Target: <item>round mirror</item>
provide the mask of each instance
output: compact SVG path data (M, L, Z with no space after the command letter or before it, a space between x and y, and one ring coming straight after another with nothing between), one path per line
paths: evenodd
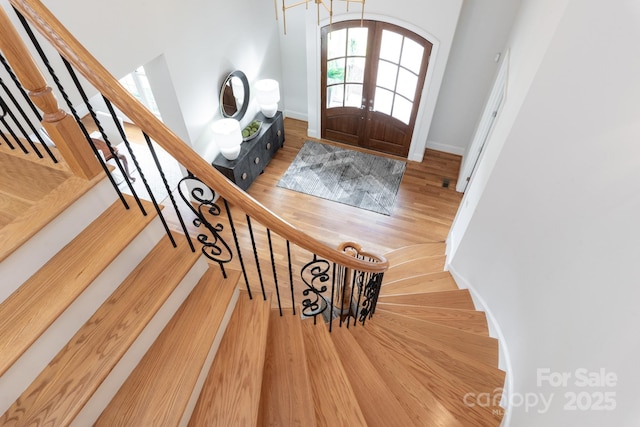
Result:
M220 108L222 116L226 118L233 118L239 120L243 117L247 109L249 100L249 85L246 75L241 71L237 70L230 73L223 82L220 92Z

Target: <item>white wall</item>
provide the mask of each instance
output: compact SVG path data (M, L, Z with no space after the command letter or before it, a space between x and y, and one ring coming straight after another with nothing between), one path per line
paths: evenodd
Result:
M108 2L68 0L44 1L106 67L118 78L163 55L167 66L166 74L172 77L190 142L201 149L209 145L208 125L217 113L217 91L223 75L235 68L243 69L251 81L264 77L280 79L282 92L281 108L288 116L310 121L311 134L317 134L318 110L318 85L315 52L308 52L308 27L316 29L315 10L306 11L301 7L287 11L289 35L282 35L282 15L276 24L273 2L244 0L233 2L190 0L180 3L163 0L154 3L118 0ZM424 97L410 158L421 159L425 144L433 148L461 154L469 143L497 67L493 59L501 47L518 0L438 0L399 0L395 2L367 0L366 11L369 16L405 25L435 39L439 46L434 59L428 95ZM337 2L335 20L344 19L344 4ZM351 4L352 17L359 17L357 4ZM80 102L79 96L71 92L75 104ZM459 15L461 24L454 38ZM444 78L450 49L452 54ZM9 0L0 0L0 5L6 6Z
M178 104L173 117L183 117L184 125L175 127L176 134L187 136L188 142L205 151L211 144L208 132L209 124L219 116L218 93L223 80L230 71L240 69L246 73L250 82L263 77L281 78L281 64L277 25L273 19L264 19L273 15L273 3L242 0L231 2L219 0L187 0L180 2L161 0L155 2L122 0L103 1L91 0L44 0L45 4L113 75L120 78L138 67L162 57L167 67L162 74L173 82L174 94L155 94L160 99L174 99ZM0 5L11 13L7 0L0 0ZM257 108L253 105L246 119L250 121Z
M484 105L490 92L490 88L499 68L499 61L495 61L496 55L504 56L504 47L521 0L465 0L461 12L438 102L434 113L433 122L428 138L427 147L460 155L464 154L471 142Z
M392 2L377 0L367 0L365 17L386 21L402 25L431 39L439 46L432 56L432 67L428 82L431 86L424 97L410 158L420 161L425 146L462 155L470 142L497 67L494 57L504 46L519 0L479 0L453 1L431 0L427 1L403 0ZM315 137L319 132L319 71L318 54L319 44L315 10L305 11L304 6L288 11L288 36L281 35L284 87L288 115L309 121L309 133ZM352 5L351 14L346 16L343 4L336 3L334 21L359 18L359 5ZM324 14L322 24L329 23ZM303 44L306 36L308 44Z
M571 0L564 2L525 0L511 40L513 73L524 78L510 83L510 104L506 105L497 127L489 142L502 146L474 211L450 266L478 291L501 327L512 361L512 393L516 398L537 395L553 399L547 411L540 405L530 408L516 405L512 412L512 426L637 426L640 414L637 398L640 385L640 373L636 363L640 348L636 325L640 324L638 274L635 267L640 256L640 228L637 223L640 212L640 79L640 57L636 41L640 38L640 7L636 1L604 2L596 0ZM572 393L582 393L582 404L597 402L604 392L614 393L615 410L565 410ZM578 387L576 369L616 375L616 384L606 387ZM570 374L566 386L552 387L546 382L538 384L538 369Z
M365 7L365 19L381 20L403 26L419 34L434 43L425 91L423 95L409 158L418 160L422 158L433 114L463 0L405 0L393 2L378 0L368 0ZM288 24L287 35L281 37L283 57L283 68L292 70L283 72L287 78L282 81L286 98L286 113L309 121L309 135L318 136L320 132L320 96L319 92L320 78L320 34L315 7L306 12L303 6L287 11ZM350 13L346 13L346 6L339 2L334 5L334 23L344 19L360 19L360 5L352 4ZM321 13L321 26L329 23L326 13ZM306 47L302 49L301 39L306 41Z

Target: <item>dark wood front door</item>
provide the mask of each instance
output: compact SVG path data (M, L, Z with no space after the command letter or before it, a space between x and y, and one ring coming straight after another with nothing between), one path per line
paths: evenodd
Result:
M403 28L387 23L360 20L340 22L322 29L321 91L322 113L322 137L333 140L406 157L408 153L432 46L430 42Z

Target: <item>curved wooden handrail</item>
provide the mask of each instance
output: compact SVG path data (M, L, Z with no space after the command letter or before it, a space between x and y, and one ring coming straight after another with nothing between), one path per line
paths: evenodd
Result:
M241 207L247 214L291 242L328 260L357 270L376 273L387 271L388 263L383 257L381 262L370 262L358 259L331 247L313 238L278 216L224 177L144 107L106 70L39 0L10 0L11 4L44 36L65 59L97 89L135 123L143 131L150 136L179 162L184 165L202 181L226 199Z

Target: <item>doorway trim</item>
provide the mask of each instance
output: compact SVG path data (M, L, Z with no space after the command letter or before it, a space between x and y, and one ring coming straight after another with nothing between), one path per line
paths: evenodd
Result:
M427 143L427 139L431 125L438 95L442 83L443 71L438 74L440 62L444 60L446 65L446 58L440 58L440 40L432 34L408 22L381 15L365 13L364 19L389 23L405 28L424 38L433 44L431 55L423 88L407 160L422 161ZM321 109L321 85L320 81L321 57L321 28L329 24L329 18L321 19L318 25L315 14L309 13L306 18L307 40L307 82L308 104L308 133L311 137L320 138ZM359 13L348 13L334 18L333 23L351 20L359 20L361 16ZM436 85L436 76L440 78Z
M484 146L488 139L494 126L495 122L506 97L507 68L509 52L507 51L501 64L490 95L475 132L474 137L463 159L458 178L456 188L457 192L465 192L469 185L476 167L484 150Z

